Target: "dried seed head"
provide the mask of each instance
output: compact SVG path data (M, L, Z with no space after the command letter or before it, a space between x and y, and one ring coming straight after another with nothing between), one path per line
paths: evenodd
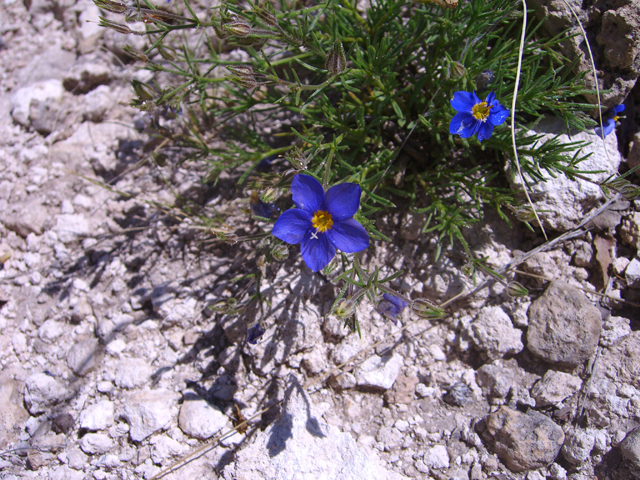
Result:
M126 25L115 22L108 20L103 17L99 17L99 21L98 25L102 27L110 28L122 34L126 35L132 33L132 30Z
M517 282L510 282L507 286L507 294L513 297L524 297L529 295L529 291L523 286Z
M326 58L325 64L325 68L332 74L336 75L341 73L346 70L346 59L344 49L340 40L336 40L333 46L329 52Z
M277 245L272 248L271 253L272 256L275 260L280 261L287 259L289 255L289 250L287 246L285 245Z
M95 5L99 8L113 13L117 13L121 14L125 12L128 8L128 6L122 2L115 0L93 0Z
M254 7L254 12L258 18L260 18L266 25L274 27L278 25L278 22L276 17L272 12L268 10L268 3L264 3L265 6L261 5Z
M426 299L418 299L413 301L411 308L412 312L420 318L425 319L439 319L445 316L446 314L445 310L434 303Z
M342 299L338 304L335 309L334 314L338 319L345 320L354 315L355 309L353 302L350 300L346 300Z
M236 21L228 23L223 25L224 29L226 30L228 34L233 35L240 37L245 37L250 34L252 30L251 26L244 22L240 21Z
M305 155L298 147L294 147L291 151L289 151L285 158L287 159L296 170L305 170L309 162L309 160Z

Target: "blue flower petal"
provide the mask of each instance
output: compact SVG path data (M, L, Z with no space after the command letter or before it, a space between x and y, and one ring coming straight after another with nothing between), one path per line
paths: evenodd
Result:
M479 127L480 121L475 119L470 113L464 112L460 112L453 117L450 124L450 133L455 135L456 134L460 135L463 138L467 138L471 136L476 132Z
M495 100L495 94L494 92L490 92L487 97L486 100L487 105L493 105L494 103L498 103Z
M359 207L361 192L361 188L358 184L350 183L344 183L333 186L326 192L326 204L328 212L330 213L334 222L348 219L354 216Z
M281 240L290 244L297 244L302 242L307 234L313 227L311 221L313 216L309 212L299 209L289 209L282 214L276 221L272 231L273 235Z
M487 120L489 124L490 122L494 126L498 126L505 122L509 115L510 111L502 105L498 103L495 107L491 109L489 116Z
M369 237L365 229L360 223L353 219L334 222L332 228L327 231L326 235L332 244L343 252L348 253L358 252L368 247L370 243Z
M603 129L599 128L601 127L596 127L595 131L598 136L603 138L607 136L615 130L615 120L612 118L606 118L603 123ZM604 132L604 135L601 133Z
M619 113L623 112L625 109L625 105L623 104L621 104L614 107L614 111L616 114Z
M310 176L299 174L294 177L291 186L291 190L294 203L297 208L304 210L313 214L319 210L325 210L325 196L323 187L316 179Z
M477 133L478 139L480 141L490 138L493 132L494 128L492 124L488 122L484 122L480 127Z
M473 106L477 103L479 103L479 100L475 92L473 93L463 91L459 91L454 93L454 98L450 101L451 105L456 111L461 112L465 112L470 114Z
M264 328L259 324L255 324L254 326L247 329L247 342L251 344L256 344L258 339L262 336L265 332Z
M301 248L302 257L307 265L312 271L316 272L324 268L333 258L335 256L336 250L335 246L330 242L326 234L318 233L316 238L309 234L302 243Z

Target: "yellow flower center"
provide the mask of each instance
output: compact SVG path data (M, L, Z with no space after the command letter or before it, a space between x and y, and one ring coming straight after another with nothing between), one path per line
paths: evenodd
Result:
M619 119L619 115L618 117L617 115L613 117L614 122L615 121L618 121Z
M324 233L332 227L333 223L332 217L330 213L326 211L319 210L315 214L312 219L312 224L315 229L319 232Z
M472 114L475 119L485 122L489 116L491 106L487 106L487 102L480 102L472 107Z

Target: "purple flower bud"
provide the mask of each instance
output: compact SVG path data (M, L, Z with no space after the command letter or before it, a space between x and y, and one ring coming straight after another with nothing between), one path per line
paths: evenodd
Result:
M397 324L397 315L402 312L403 309L409 305L407 302L398 297L385 293L383 294L383 299L378 305L376 310L380 314L385 316L389 319L395 324Z

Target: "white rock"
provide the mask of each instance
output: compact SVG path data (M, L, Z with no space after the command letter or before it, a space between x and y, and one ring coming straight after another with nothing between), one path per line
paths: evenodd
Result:
M438 345L432 344L429 348L429 350L435 361L442 361L446 360L446 355Z
M387 390L392 387L399 375L403 365L403 358L399 355L395 353L382 357L374 355L361 364L355 371L356 380L358 385L363 387L376 388Z
M90 433L83 436L80 442L80 447L84 453L91 455L98 454L105 454L113 448L113 442L109 435L97 433Z
M105 454L98 459L97 466L109 469L117 468L121 463L117 455L109 454Z
M514 354L520 352L524 347L521 340L522 332L514 327L509 317L501 308L497 307L486 307L481 310L475 320L469 326L467 331L470 338L480 352L490 360L495 360L509 354Z
M132 388L141 386L147 382L153 372L153 370L144 359L135 359L125 359L118 362L115 373L115 385L121 388Z
M156 438L151 439L150 444L154 446L151 451L151 457L155 464L159 464L169 457L182 454L185 450L184 446L175 440L167 436L163 435Z
M595 444L595 437L580 429L573 429L566 432L565 440L562 451L564 457L570 464L578 465L587 461Z
M636 257L634 257L627 266L625 272L625 276L628 286L632 288L636 288L640 287L640 260Z
M43 102L52 101L59 101L62 97L64 90L61 80L51 79L43 81L21 88L14 93L11 99L11 114L14 120L21 125L27 127L29 126L29 119L30 107L32 100Z
M92 431L104 430L113 424L114 420L114 404L110 401L101 401L101 402L91 405L82 412L80 416L80 427Z
M180 410L178 422L179 427L186 435L203 440L207 439L224 428L228 422L228 418L216 407L211 405L203 399L192 392L186 392L184 396L184 400Z
M60 241L64 243L72 242L82 236L87 236L90 232L90 223L82 214L62 214L57 216L54 230L57 234Z
M630 320L624 317L610 316L604 320L601 335L599 341L600 345L604 347L610 347L617 343L622 338L630 334L631 333Z
M448 452L445 446L439 445L430 448L424 453L423 458L423 462L429 467L436 469L440 469L449 468L450 464L450 460Z
M56 468L50 472L48 476L48 480L85 480L85 475L82 471L73 470L66 465L63 465Z
M424 398L433 396L435 393L435 388L433 387L429 387L422 383L418 383L416 386L415 390L416 394L419 398Z
M45 412L47 408L58 403L66 398L68 390L64 386L59 383L52 377L44 373L36 373L27 378L25 385L25 403L30 413L35 414Z
M235 461L224 468L222 476L225 480L254 479L276 480L295 479L359 480L365 479L386 480L408 480L402 475L384 469L375 453L363 445L357 443L350 434L342 432L335 426L324 424L316 412L313 403L295 379L294 384L287 389L281 415L276 421L261 432L257 431L245 448L236 453Z
M38 336L44 341L50 343L57 338L63 334L63 324L54 320L50 319L44 322L38 329Z
M540 182L523 173L534 205L545 228L563 231L576 227L585 217L586 213L599 204L604 198L603 192L597 183L617 173L622 159L617 147L617 139L615 132L607 136L604 141L594 133L586 132L576 132L567 136L565 123L561 119L553 117L546 117L530 131L531 135L543 135L532 148L541 147L545 142L557 137L561 144L583 141L592 143L581 149L580 157L593 154L577 165L578 170L589 171L602 171L602 173L590 174L589 178L594 182L578 179L571 180L559 172L554 172L555 179L544 169L539 170L545 180ZM525 188L517 171L510 160L507 166L508 173L512 188L521 193ZM523 158L521 160L537 162L536 160ZM605 153L604 146L605 142L608 157Z
M531 391L531 395L536 401L536 406L539 407L554 405L564 400L578 391L582 385L582 380L579 378L566 373L548 370L542 379L535 384Z
M175 399L175 394L166 390L155 390L153 391L142 391L134 393L127 398L124 403L123 416L130 425L130 429L129 434L132 441L141 441L157 431L167 426L173 417L172 409Z

